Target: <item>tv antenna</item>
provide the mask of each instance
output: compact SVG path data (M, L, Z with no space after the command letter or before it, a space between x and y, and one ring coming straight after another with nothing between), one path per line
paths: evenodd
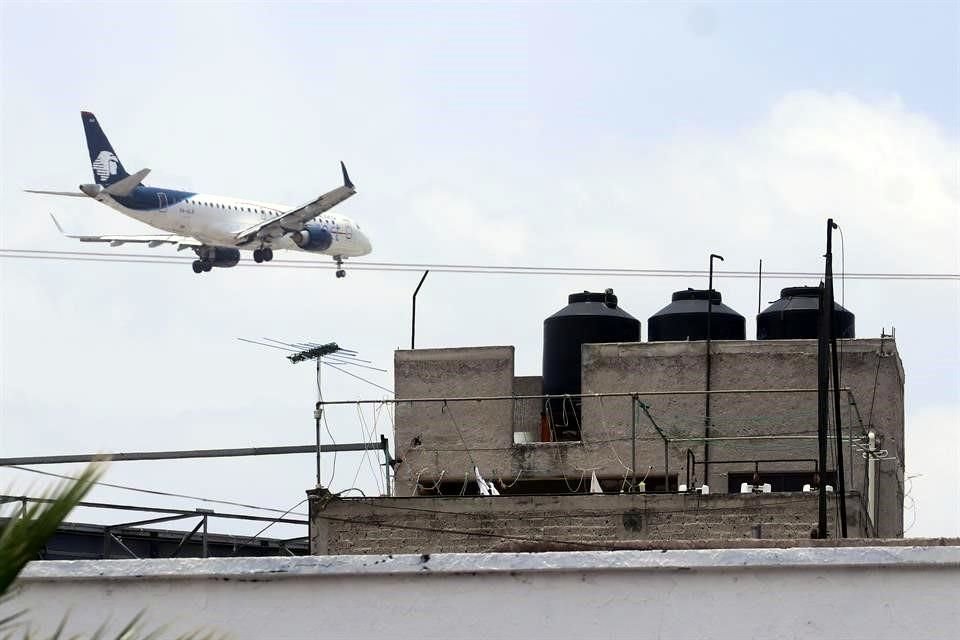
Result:
M316 487L322 489L321 472L321 453L322 435L321 422L323 418L322 373L321 365L325 364L350 375L354 375L339 367L351 366L385 372L387 371L373 366L371 361L360 359L356 351L341 347L335 342L322 344L311 342L291 343L264 337L262 341L240 338L238 340L249 343L281 350L288 352L287 359L294 364L312 361L316 361L317 400L314 411L316 442Z

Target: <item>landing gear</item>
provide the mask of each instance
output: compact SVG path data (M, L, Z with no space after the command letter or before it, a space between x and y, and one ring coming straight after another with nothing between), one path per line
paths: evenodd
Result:
M343 259L341 255L337 255L333 257L337 267L337 271L335 273L337 279L346 277L346 272L343 268Z
M344 278L346 275L346 271L341 269L335 272L336 277L339 278Z
M268 262L273 259L273 252L271 247L262 247L264 248L254 249L253 254L253 258L256 263Z
M197 274L211 271L214 267L221 268L228 268L236 266L240 260L240 250L234 247L227 247L207 245L200 245L192 247L198 258L192 262L192 270Z
M198 260L193 261L192 266L193 271L198 274L203 272L207 272L211 271L213 265L210 261L206 260Z

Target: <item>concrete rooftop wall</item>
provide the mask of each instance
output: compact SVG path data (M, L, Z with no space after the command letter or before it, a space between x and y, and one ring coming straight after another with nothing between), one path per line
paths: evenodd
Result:
M539 417L537 401L399 403L396 413L396 456L404 461L396 468L396 495L413 495L415 487L470 479L475 463L486 477L508 485L518 479L565 479L573 487L589 479L591 471L616 485L631 476L634 455L638 474L664 474L664 443L643 413L638 416L636 441L631 438L632 415L630 398L584 399L581 443L514 444L513 431L534 431ZM879 463L877 535L889 537L902 535L903 405L903 369L893 339L842 340L842 386L852 389L840 399L844 433L860 443L863 428L871 428L879 434L889 457ZM761 463L761 471L810 471L817 456L816 425L816 393L797 393L714 395L711 401L711 437L741 438L710 443L710 460L790 459L791 463ZM537 385L538 378L513 377L513 347L483 347L395 352L395 387L398 398L460 398L470 396L526 395ZM672 342L583 345L583 393L698 391L705 389L705 342ZM815 389L817 380L816 340L783 340L775 341L713 341L712 388L716 390ZM704 460L704 395L641 395L653 418L671 440L666 456L671 475L685 481L688 447L699 462ZM845 440L846 489L866 493L864 458ZM713 492L727 491L727 473L753 471L753 464L726 465L713 462L706 479ZM691 465L690 473L700 485L704 479L703 465ZM775 435L789 436L779 440L744 440L744 436Z
M811 493L726 494L582 494L486 497L488 496L337 499L314 491L310 493L310 553L321 555L357 554L471 552L558 549L625 549L638 542L672 543L678 541L711 540L720 548L730 540L763 539L808 539L817 525L818 495ZM847 495L849 537L865 537L864 516L858 494ZM830 494L828 504L828 531L836 536L837 494Z
M164 638L199 630L234 639L369 638L632 638L823 638L918 639L955 637L960 624L956 587L960 579L960 546L752 549L543 553L406 555L186 560L122 560L31 563L19 581L17 596L0 606L0 616L25 608L33 637L50 638L63 618L68 618L63 637L90 636L107 621L104 637L115 637L125 623L143 610L146 631L168 624Z

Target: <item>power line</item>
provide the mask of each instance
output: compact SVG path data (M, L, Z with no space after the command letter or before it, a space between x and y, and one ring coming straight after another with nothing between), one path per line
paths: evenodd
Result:
M286 519L283 514L279 518L232 513L216 512L209 510L190 510L159 507L96 502L81 501L76 504L77 507L106 510L130 511L178 515L186 517L199 517L206 516L212 518L268 522L272 525L278 523L297 525L308 524L308 521ZM56 502L55 499L37 496L17 495L5 495L0 495L0 506L24 501L33 503L50 504ZM128 522L112 526L134 526ZM294 508L304 501L300 501Z
M659 269L559 267L470 264L441 264L351 261L351 269L358 271L393 272L419 272L426 268L437 272L483 275L536 275L685 278L694 278L706 275L705 270ZM0 258L15 259L31 259L55 261L108 262L131 264L190 264L193 260L188 256L175 256L132 253L119 253L20 249L0 249ZM855 280L960 281L960 274L943 272L862 272L845 274L845 278ZM333 270L337 265L305 260L290 260L276 259L268 263L256 264L241 261L237 266L248 268L312 269ZM819 278L821 274L813 272L789 271L772 271L763 274L768 278L787 279ZM714 271L714 276L729 278L755 278L754 271Z
M278 513L286 515L289 511L230 501L214 499L162 491L146 489L125 485L110 483L97 480L92 483L101 486L147 494L193 500L214 504L220 504L268 512ZM3 468L18 470L73 481L80 479L75 476L45 471L19 466L8 466ZM296 513L294 514L305 518L308 514Z
M357 379L386 392L394 395L394 391L348 371L326 361L322 361L323 364L332 368L340 372Z
M285 520L284 517L285 516L308 500L309 499L304 499L299 502L290 508L283 514L269 523L252 536L247 538L234 549L234 555L236 555L239 550L249 545L249 543L258 538L269 529L276 524Z

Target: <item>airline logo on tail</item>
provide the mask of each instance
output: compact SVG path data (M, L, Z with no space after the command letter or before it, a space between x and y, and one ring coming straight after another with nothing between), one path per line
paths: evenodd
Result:
M92 163L92 167L95 174L101 181L105 181L111 176L117 175L118 167L118 159L115 154L103 149Z

